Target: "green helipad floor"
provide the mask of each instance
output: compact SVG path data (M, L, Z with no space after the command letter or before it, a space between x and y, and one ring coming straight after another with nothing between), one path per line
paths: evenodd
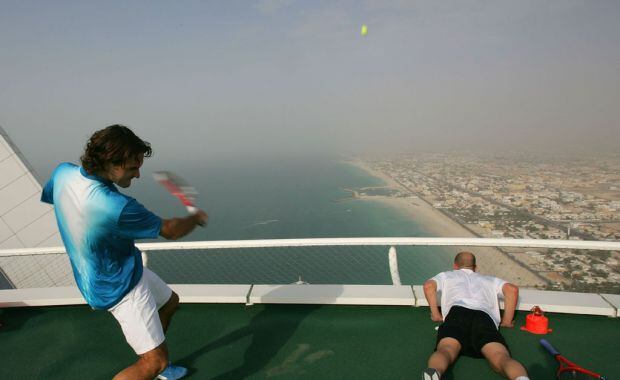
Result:
M190 368L189 379L418 379L434 344L436 331L428 316L428 308L356 306L270 305L232 305L184 304L175 316L167 337L172 360ZM105 312L95 312L84 306L67 307L15 308L0 310L0 370L1 377L9 379L110 379L117 372L135 360L134 354L126 344L120 330L112 316ZM548 314L554 333L546 336L564 355L611 378L620 378L619 348L620 320L606 317ZM538 344L539 337L516 329L502 330L514 354L528 369L532 379L554 379L555 363ZM488 367L484 360L462 357L444 379L500 379ZM517 325L523 325L525 312L517 316Z

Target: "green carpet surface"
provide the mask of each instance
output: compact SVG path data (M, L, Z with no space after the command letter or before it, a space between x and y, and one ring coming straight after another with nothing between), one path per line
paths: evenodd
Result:
M437 325L430 320L428 308L366 306L266 305L182 304L171 324L167 337L171 360L190 369L189 379L418 379L434 346ZM0 352L2 377L10 379L109 379L136 360L136 356L126 343L117 323L109 313L91 310L86 305L36 308L8 308L0 310ZM611 379L620 378L619 345L620 339L620 319L604 317L563 314L548 314L553 332L542 337L519 330L524 323L526 312L517 314L515 328L502 330L514 357L525 365L532 379L555 379L556 362L537 342L544 337L568 358ZM485 360L461 357L443 379L501 379L488 366Z

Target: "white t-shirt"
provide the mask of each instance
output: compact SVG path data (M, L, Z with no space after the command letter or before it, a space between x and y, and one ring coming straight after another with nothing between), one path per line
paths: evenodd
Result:
M437 284L437 290L442 292L441 299L441 306L443 318L445 319L453 305L461 306L470 309L483 311L489 315L498 327L500 319L498 295L502 295L502 287L507 282L496 277L481 275L469 269L460 269L440 273L432 278Z

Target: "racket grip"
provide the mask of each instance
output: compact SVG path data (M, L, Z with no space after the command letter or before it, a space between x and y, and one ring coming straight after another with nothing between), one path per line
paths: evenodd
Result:
M198 212L198 208L197 208L194 206L186 206L187 211L192 215L194 215ZM198 226L203 227L205 227L206 223L198 223Z
M560 355L558 351L546 340L544 339L540 339L540 343L552 356Z

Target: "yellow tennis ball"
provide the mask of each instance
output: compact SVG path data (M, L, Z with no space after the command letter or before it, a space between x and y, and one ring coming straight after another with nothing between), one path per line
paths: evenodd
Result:
M361 33L360 31L361 36L366 36L368 32L368 28L367 25L363 24L361 27Z

